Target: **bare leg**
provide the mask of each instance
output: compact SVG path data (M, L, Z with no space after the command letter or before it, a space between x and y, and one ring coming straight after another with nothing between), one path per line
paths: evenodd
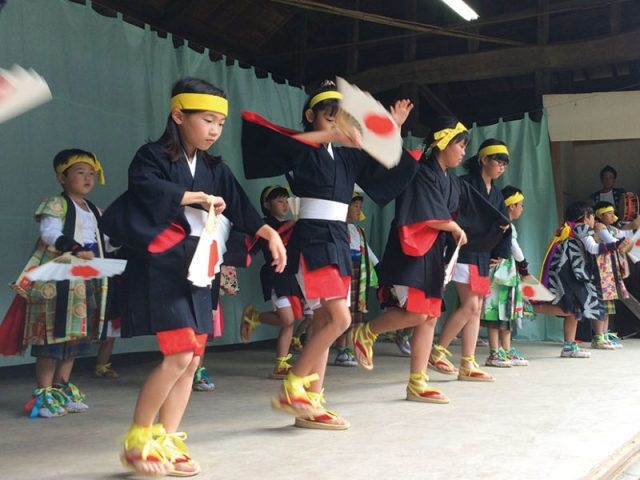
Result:
M179 380L187 379L188 390L187 399L190 394L193 377L199 358L195 357L193 352L182 352L165 356L161 364L156 367L147 378L139 394L133 420L136 425L143 427L151 427L157 415ZM170 422L175 423L174 419L168 418ZM186 371L189 374L183 377ZM182 411L179 416L182 417Z
M71 359L59 360L56 364L55 374L54 379L54 383L65 383L69 382L74 364L75 358L69 358Z
M193 377L201 357L193 357L189 365L175 383L166 398L159 411L159 420L163 425L168 433L176 432L186 409L191 394Z
M489 346L491 351L497 350L501 346L500 344L501 332L503 332L496 327L487 327Z
M463 355L472 355L475 351L475 345L479 330L479 319L481 311L481 301L482 297L472 292L469 285L463 283L455 282L457 292L460 300L460 304L457 310L451 315L446 320L439 338L439 344L447 348L459 332L463 331ZM472 325L465 334L464 330L467 324L475 321L476 325ZM473 338L473 346L468 345Z
M500 343L503 349L508 352L511 348L511 330L507 329L502 329L499 331L500 339Z
M103 341L101 342L99 348L96 360L96 364L105 364L109 363L109 360L112 354L115 342L115 337L108 337Z
M437 319L436 317L428 317L425 315L420 315L422 317L422 322L414 325L413 335L411 341L411 353L410 372L414 373L421 372L426 372L428 361L431 351L433 340L435 327ZM411 315L415 316L420 314L406 312Z
M36 362L36 379L38 388L44 388L52 386L56 369L57 360L52 358L41 357L37 357Z
M574 314L570 314L565 316L563 325L564 335L564 341L572 343L575 342L578 321Z

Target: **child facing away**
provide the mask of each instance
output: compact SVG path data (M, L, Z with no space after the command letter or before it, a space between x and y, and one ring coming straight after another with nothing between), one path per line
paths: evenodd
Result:
M352 322L348 330L340 336L336 342L338 353L334 361L335 365L339 366L354 367L358 365L354 355L352 331L353 327L364 321L364 316L368 311L367 301L370 288L379 286L375 267L379 262L377 258L367 242L363 228L356 223L365 219L362 210L362 205L364 198L362 193L354 191L347 213L347 222L352 263L350 310Z
M629 275L628 265L625 253L631 246L631 238L634 234L634 230L640 227L640 217L620 228L614 226L618 221L613 203L602 201L595 204L595 211L596 221L605 228L597 228L596 238L603 243L610 243L623 240L618 251L606 251L596 257L605 312L602 332L593 336L591 347L597 349L619 349L623 347L618 336L609 330L609 317L616 314L615 301L630 298L623 279Z
M529 276L528 264L517 240L517 232L513 223L522 215L524 208L524 196L521 190L512 186L507 186L502 189L504 201L511 224L511 256L500 260L497 266L493 267L490 275L492 279L491 292L484 300L481 326L487 327L490 352L485 362L486 366L500 367L527 366L528 362L511 343L512 329L517 322L521 322L528 304L522 295L521 278Z
M339 110L339 102L342 97L333 81L326 81L307 99L302 114L305 133L295 132L273 124L252 112L244 112L243 137L243 156L246 178L259 178L286 174L292 193L300 198L300 212L288 244L289 260L288 271L296 274L307 304L315 310L311 335L283 383L281 391L272 401L272 408L296 415L296 427L343 430L349 427L349 422L336 413L324 407L323 385L330 345L350 326L351 317L348 305L351 270L351 262L346 215L356 181L377 203L383 204L395 197L409 181L415 170L415 161L403 154L398 165L388 170L366 153L355 148L361 146L359 131L354 127L343 127ZM407 117L412 107L409 101L398 101L391 110L396 124L401 125ZM338 147L334 142L347 146Z
M289 352L291 345L295 320L303 318L302 304L301 300L302 294L294 274L286 272L277 273L272 266L273 260L270 252L266 245L260 242L265 262L260 271L260 278L264 300L272 302L273 310L266 312L257 312L253 305L247 305L244 310L241 322L241 338L244 343L249 342L253 332L258 325L265 324L276 326L280 328L276 344L276 355L275 364L269 378L284 379L292 367L288 362L293 357ZM287 188L279 185L265 187L261 193L260 202L265 222L278 232L286 246L291 235L294 224L293 220L286 219L290 210L288 201L289 195Z
M30 417L56 417L71 412L85 412L88 408L84 394L70 381L75 358L88 353L91 342L98 341L104 325L105 311L101 296L107 295L107 279L87 280L40 281L30 282L24 273L64 254L87 260L103 256L109 245L98 227L99 209L85 198L92 190L97 179L103 185L104 177L102 165L94 154L80 149L66 149L54 156L53 165L56 176L64 191L59 195L45 199L36 210L35 217L39 225L40 235L34 251L21 275L12 286L20 296L26 299L25 324L22 348L31 345L31 355L36 358L35 366L37 387L34 391L32 400L23 407Z
M213 332L212 313L215 307L210 286L198 287L187 279L188 270L210 211L221 212L242 232L268 240L277 271L282 271L286 262L286 253L278 234L262 220L228 167L221 158L210 155L207 150L220 138L228 112L228 102L223 91L204 80L188 77L178 81L172 89L166 128L159 140L145 144L137 152L128 168L128 190L106 210L103 218L105 230L126 249L127 266L122 276L124 283L121 311L123 336L156 335L164 359L151 371L139 393L131 426L125 437L121 458L124 465L142 475L192 476L200 472L200 466L189 455L185 441L186 434L178 430L191 394L193 378L208 337Z
M569 205L566 210L564 224L558 229L549 246L543 263L541 281L556 297L551 303L539 303L534 305L535 312L564 317L564 341L560 356L564 358L589 358L592 354L578 346L575 340L578 321L585 319L592 322L597 334L602 332L604 314L595 255L617 250L620 242L604 243L596 243L594 236L595 219L593 210L587 203L580 201Z

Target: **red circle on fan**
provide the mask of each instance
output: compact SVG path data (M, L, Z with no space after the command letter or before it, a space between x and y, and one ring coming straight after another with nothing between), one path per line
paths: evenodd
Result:
M528 297L533 297L535 293L535 291L533 287L529 286L523 286L522 291L523 296Z
M375 134L379 136L387 136L391 134L395 131L395 123L385 115L378 113L368 113L363 116L364 124L368 130Z
M71 268L70 273L75 276L86 278L93 278L99 276L99 271L92 267L88 265L76 265Z
M640 246L640 239L637 239L635 244L636 246Z

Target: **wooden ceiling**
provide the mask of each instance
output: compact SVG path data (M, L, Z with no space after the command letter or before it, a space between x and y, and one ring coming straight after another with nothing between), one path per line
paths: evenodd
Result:
M387 104L401 97L410 97L418 107L418 113L410 117L407 127L420 136L435 113L453 113L466 123L494 123L498 118L513 119L529 111L535 118L540 113L543 93L579 93L640 88L640 0L467 0L481 18L467 23L437 0L92 0L93 8L101 14L113 16L116 10L132 23L147 23L161 35L171 32L178 44L183 38L195 49L209 48L213 57L222 55L256 67L259 72L271 72L275 79L288 79L293 84L310 85L319 80L337 75L346 77Z

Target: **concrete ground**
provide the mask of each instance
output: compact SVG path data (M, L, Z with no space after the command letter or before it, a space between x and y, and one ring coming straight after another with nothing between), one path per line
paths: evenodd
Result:
M268 348L207 353L206 365L218 388L213 393L194 393L183 422L192 456L202 464L200 479L395 479L553 479L612 478L617 453L640 431L640 340L628 339L622 351L594 351L591 359L559 359L560 345L547 343L524 343L517 345L530 361L530 367L491 370L498 379L493 385L458 381L431 371L431 381L452 399L449 405L424 404L404 401L409 361L399 355L394 344L383 343L376 346L375 369L370 373L359 368L329 367L325 390L330 406L352 422L349 431L333 432L292 428L292 418L270 410L269 398L276 393L280 382L267 379L274 353ZM10 367L0 370L0 479L129 479L118 458L122 437L129 425L138 389L155 362L114 358L122 378L111 381L90 378L88 362L79 365L73 381L86 393L91 409L86 414L71 414L61 418L28 420L19 408L29 397L34 384L29 367ZM484 358L486 347L479 347L478 354ZM460 347L453 347L457 362Z

